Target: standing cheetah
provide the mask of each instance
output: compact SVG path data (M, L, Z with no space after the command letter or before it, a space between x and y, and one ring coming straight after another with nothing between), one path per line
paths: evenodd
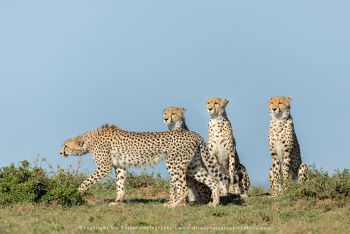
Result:
M167 107L163 112L163 118L165 123L170 131L183 130L187 131L189 130L186 124L184 114L186 110L185 108L173 107ZM187 176L186 180L188 185L189 191L188 199L190 202L207 203L210 201L211 193L210 189L204 184L198 182L191 177ZM204 167L200 154L197 153L195 158L202 167Z
M213 162L204 141L198 134L188 131L175 131L143 133L125 131L117 126L105 125L96 130L88 132L84 134L65 141L62 147L60 154L64 156L75 155L83 155L91 152L97 166L97 170L82 183L79 188L80 191L85 191L92 185L115 169L116 175L116 184L117 196L114 204L122 201L124 193L124 184L126 172L126 168L133 167L143 167L153 164L166 157L166 165L170 175L170 197L168 205L170 207L178 206L187 194L186 174L190 176L196 180L207 185L211 189L212 195L212 205L219 205L219 185L223 188L227 187L228 178L218 171L217 166ZM209 177L205 168L201 168L198 164L193 163L193 158L199 150L201 156L210 172L215 178Z
M276 196L282 189L280 182L281 178L285 181L290 179L302 182L307 179L307 173L308 169L306 165L302 163L299 144L295 132L292 118L290 114L291 97L274 97L270 99L268 104L271 118L269 133L268 135L269 147L272 159L272 165L269 172L269 182L273 191L273 195Z
M232 181L233 175L239 174L242 176L239 179L238 188L231 182L229 192L233 193L237 193L244 197L248 195L247 194L250 184L249 176L245 167L240 163L236 148L235 138L234 138L232 129L231 124L227 116L225 109L229 101L225 99L216 97L207 99L206 107L211 117L208 128L208 145L210 154L215 156L218 160L222 171L225 175L229 175Z

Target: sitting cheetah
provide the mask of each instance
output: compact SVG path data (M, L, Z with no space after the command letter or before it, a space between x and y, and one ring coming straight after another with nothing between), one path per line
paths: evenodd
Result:
M272 165L269 172L269 182L273 191L271 192L275 197L282 189L282 185L279 183L282 178L285 181L290 179L302 182L307 179L307 173L308 169L306 165L302 163L299 144L295 132L292 118L290 112L291 97L274 97L269 100L269 104L268 102L271 117L270 126L268 137L269 141L269 147L272 159Z
M185 108L173 107L167 107L163 112L163 118L165 123L170 131L178 130L182 130L189 131L186 124L184 114L186 110ZM189 191L188 199L190 202L207 203L210 201L211 193L210 189L204 184L200 183L188 176L186 178ZM200 154L196 153L195 160L198 160L198 163L204 167Z
M116 184L117 196L114 204L123 201L124 189L124 183L127 167L142 167L151 165L164 158L168 161L166 163L170 176L170 196L168 207L176 207L187 195L186 175L190 176L196 180L205 184L211 189L212 195L212 202L211 204L215 206L219 204L219 184L223 189L227 187L228 178L221 173L213 162L204 141L198 134L188 131L171 131L154 133L139 133L126 131L118 127L109 125L105 125L97 129L75 137L64 142L60 154L64 156L75 155L79 156L91 153L98 169L80 185L79 190L84 191L99 180L111 172L114 166L116 174ZM214 178L208 176L206 169L193 162L193 158L198 150Z
M215 156L218 160L221 168L221 170L224 174L229 176L232 180L233 175L239 174L240 176L239 180L238 187L231 183L230 186L229 192L233 193L237 193L242 196L246 198L250 183L249 177L245 167L240 163L238 155L236 149L236 145L230 121L227 116L225 109L229 101L225 99L216 97L207 99L206 107L211 117L209 124L208 131L208 145L210 154Z

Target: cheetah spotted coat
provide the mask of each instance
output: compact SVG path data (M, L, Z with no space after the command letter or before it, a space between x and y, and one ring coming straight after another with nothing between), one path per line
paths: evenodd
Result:
M247 194L250 184L248 173L245 167L241 164L237 153L235 140L232 129L231 123L227 116L225 109L228 103L228 100L216 97L207 99L207 109L211 117L208 128L208 145L210 154L217 158L223 173L231 178L231 184L230 182L229 192L241 195L242 196L247 196ZM236 175L239 175L238 184L233 182Z
M182 130L189 131L188 127L187 127L185 119L184 114L186 110L185 108L177 107L167 107L163 112L163 118L165 123L170 131L178 130ZM189 190L188 198L189 202L193 202L201 204L210 202L211 192L208 186L195 180L188 175L186 179ZM200 166L206 169L202 161L200 154L196 153L195 159Z
M204 141L198 134L188 131L148 132L143 133L126 131L116 126L105 125L95 130L68 140L63 145L61 151L61 155L65 156L74 155L83 155L90 152L96 164L97 170L82 183L79 188L80 191L85 191L92 185L115 169L116 175L116 184L117 196L114 204L123 201L125 176L127 167L144 167L155 163L166 157L166 165L170 175L170 196L168 206L173 207L179 205L187 194L186 175L190 176L196 180L207 185L210 188L212 196L212 205L219 205L219 199L220 187L226 187L229 179L223 175L212 160ZM214 178L208 176L207 172L198 166L193 160L196 152L200 152L201 156L210 172Z
M269 173L269 182L273 191L273 195L275 196L283 190L281 181L294 180L301 182L305 181L307 178L307 173L308 169L306 164L302 163L300 148L294 129L293 121L290 112L291 97L275 97L270 99L269 106L271 119L268 137L270 153L271 153L272 163Z

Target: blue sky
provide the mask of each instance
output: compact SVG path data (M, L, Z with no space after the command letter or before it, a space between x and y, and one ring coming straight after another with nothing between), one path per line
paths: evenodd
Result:
M271 161L267 145L269 118L267 104L269 97L277 95L293 96L292 113L301 147L303 160L308 164L314 164L331 172L336 169L350 167L350 159L347 147L350 129L349 93L350 81L350 5L348 1L168 1L0 1L0 102L2 109L0 117L1 132L0 137L1 146L0 166L26 159L33 162L38 156L47 158L53 165L67 166L77 164L77 158L64 159L59 156L59 149L64 140L109 122L134 131L162 131L167 129L162 121L162 110L169 105L182 106L188 109L186 116L189 128L207 138L207 127L209 116L205 109L205 99L217 95L231 100L226 110L233 126L240 158L246 167L254 184L266 185ZM84 156L83 169L94 170L94 164L90 156ZM154 169L166 175L165 167L163 162Z

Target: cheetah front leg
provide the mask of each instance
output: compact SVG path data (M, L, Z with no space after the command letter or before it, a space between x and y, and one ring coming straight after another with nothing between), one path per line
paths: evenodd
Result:
M269 180L272 191L272 196L277 196L281 190L282 187L280 183L281 183L281 179L282 175L281 170L281 164L278 157L277 151L275 148L271 148L270 150L271 152L272 164L270 168L269 175Z
M277 178L275 173L274 172L273 166L271 166L269 172L269 182L272 192L272 196L277 196L279 191L278 178Z
M284 183L290 180L291 178L291 159L290 155L291 155L290 149L285 149L284 152L282 166L282 174Z
M272 196L278 196L278 195L281 191L282 186L281 186L280 182L281 178L280 173L280 166L279 161L273 161L273 163L271 167L270 166L269 177L269 181L272 191Z
M98 181L100 180L107 175L112 172L112 166L109 166L105 165L107 166L97 166L97 170L91 175L83 181L83 182L78 189L80 192L84 192L90 187Z
M235 193L237 189L239 192L243 190L242 185L241 183L235 184L235 180L234 178L236 174L237 170L236 171L237 166L236 159L236 153L235 149L231 149L230 152L228 160L229 160L228 165L229 163L229 171L228 169L230 181L229 188L229 192L231 193ZM238 186L238 189L235 188Z

